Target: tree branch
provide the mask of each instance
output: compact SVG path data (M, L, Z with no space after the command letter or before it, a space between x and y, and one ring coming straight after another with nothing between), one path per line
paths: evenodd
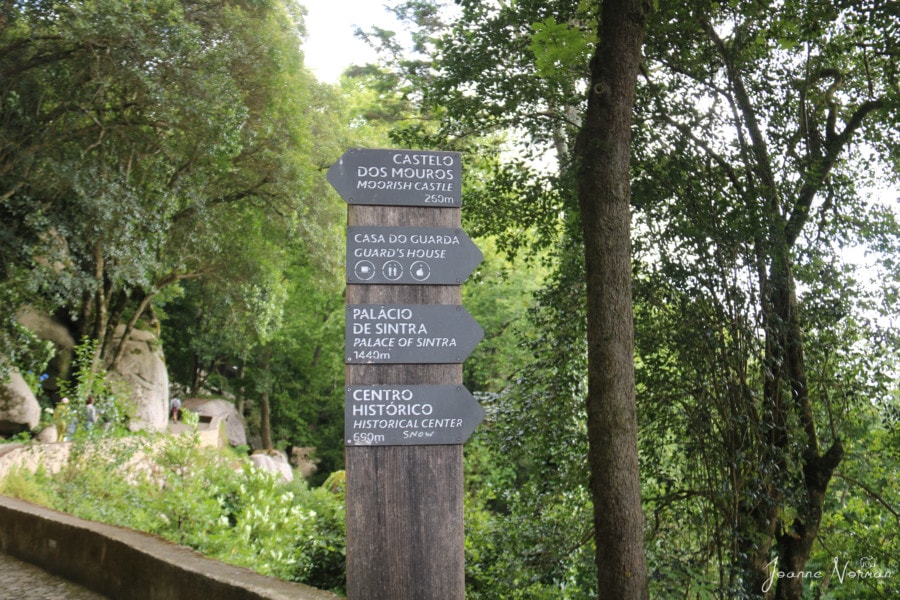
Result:
M764 135L757 119L749 94L725 44L708 21L703 21L704 29L718 51L723 60L742 117L750 137L751 147L757 166L757 171L766 189L765 195L771 202L777 199L776 192L777 188Z
M889 502L884 499L880 494L864 483L856 479L846 475L838 474L837 477L841 478L849 483L858 487L865 491L868 495L881 505L900 522L900 512Z
M181 280L194 279L203 276L203 270L198 272L182 273L170 273L157 280L152 291L145 294L126 326L118 343L113 357L110 362L109 369L114 371L124 353L125 345L131 334L137 322L149 305L155 295L164 288Z
M883 108L885 102L881 99L865 102L857 108L841 132L828 137L826 140L824 156L819 159L813 159L804 173L803 183L785 229L786 238L790 246L795 242L808 218L812 202L816 195L821 190L838 158L856 132L862 125L864 120L871 112Z

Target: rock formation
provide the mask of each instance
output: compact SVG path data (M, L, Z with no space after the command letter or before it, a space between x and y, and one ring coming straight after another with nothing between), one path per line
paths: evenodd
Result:
M217 418L225 421L225 432L229 444L234 447L248 444L243 417L238 413L234 404L228 400L218 399L189 398L183 401L182 406L187 409L203 417Z
M12 370L6 382L0 382L0 435L9 436L34 429L39 424L41 413L41 407L22 376L17 370Z
M285 454L276 450L263 450L255 452L249 457L252 463L258 468L262 470L280 475L283 480L289 482L293 480L293 472Z
M45 391L52 393L57 389L57 378L67 378L72 364L76 342L69 330L50 316L26 305L17 312L16 317L19 324L33 332L39 340L52 342L55 350L55 355L51 360L47 370L50 375L49 379L42 384Z
M131 398L136 408L135 413L129 426L131 430L165 431L167 426L169 405L169 381L163 355L159 341L152 333L140 330L134 330L125 345L124 353L117 366L110 374L125 382L130 386ZM119 328L116 335L121 336L123 328Z

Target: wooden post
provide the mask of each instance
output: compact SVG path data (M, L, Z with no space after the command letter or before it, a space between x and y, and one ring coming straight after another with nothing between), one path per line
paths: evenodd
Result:
M461 600L465 597L463 502L463 445L346 447L347 549L347 600ZM346 385L371 384L462 384L462 364L347 364ZM389 226L460 227L460 208L445 208L350 205L348 209L348 226ZM461 286L347 285L346 304L461 304Z

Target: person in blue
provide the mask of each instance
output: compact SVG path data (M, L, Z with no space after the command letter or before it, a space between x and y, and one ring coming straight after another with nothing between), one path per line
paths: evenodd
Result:
M86 423L85 425L87 430L90 431L92 430L97 420L97 410L92 396L89 396L86 402L85 411L85 419Z

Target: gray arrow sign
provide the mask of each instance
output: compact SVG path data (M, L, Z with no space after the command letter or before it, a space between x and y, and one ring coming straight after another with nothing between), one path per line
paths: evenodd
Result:
M461 207L461 154L457 152L353 148L348 150L327 171L326 178L344 200L351 204Z
M409 364L442 363L461 363L468 357L483 337L484 331L465 309L458 305L366 305L352 304L346 306L345 340L346 344L346 363L353 364L404 363Z
M357 227L347 227L346 262L347 283L363 284L456 285L462 283L483 260L482 252L461 229L430 227Z
M485 416L484 410L465 387L454 385L372 385L368 386L348 386L345 391L345 441L347 446L464 444Z

